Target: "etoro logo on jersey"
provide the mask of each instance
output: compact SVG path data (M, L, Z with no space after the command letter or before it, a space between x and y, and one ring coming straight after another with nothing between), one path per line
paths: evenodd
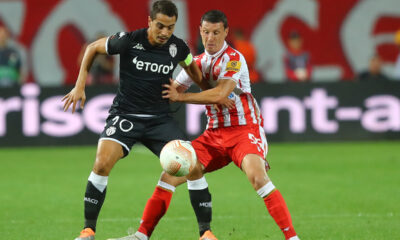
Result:
M138 60L138 56L136 56L132 61L135 65L137 70L150 71L155 73L159 73L168 74L173 70L174 66L172 62L171 63L169 66L167 65L149 62Z

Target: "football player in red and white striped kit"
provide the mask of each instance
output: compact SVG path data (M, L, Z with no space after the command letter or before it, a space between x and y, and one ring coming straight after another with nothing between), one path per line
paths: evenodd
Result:
M198 163L195 170L187 177L192 183L196 183L196 179L201 179L204 173L213 171L223 167L233 162L246 174L253 187L264 201L268 211L284 234L285 239L294 240L299 239L294 229L289 211L281 194L275 187L269 178L266 172L269 168L266 158L268 149L267 142L263 128L263 120L258 106L251 92L249 74L246 62L242 54L228 45L225 41L228 31L228 24L225 14L218 10L211 10L204 14L201 20L200 31L205 52L194 58L202 72L204 80L208 81L212 88L198 93L184 93L183 90L188 88L192 83L190 77L183 71L177 76L176 81L169 85L164 85L163 97L168 98L172 101L196 104L206 104L206 112L208 120L207 127L204 133L192 142L198 158ZM233 100L234 104L227 108L227 99Z

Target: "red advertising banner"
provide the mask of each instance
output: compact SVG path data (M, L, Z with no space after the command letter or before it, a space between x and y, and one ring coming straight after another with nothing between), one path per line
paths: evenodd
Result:
M384 71L388 76L392 76L395 61L400 51L393 41L395 32L400 28L400 0L382 0L378 1L360 0L333 1L325 0L252 0L244 2L240 0L224 1L207 0L197 1L174 0L179 10L179 17L175 34L186 40L194 51L198 40L198 26L202 14L211 9L220 9L226 13L231 29L240 28L252 41L257 51L257 68L265 81L279 82L285 79L282 59L287 47L286 39L291 31L295 30L302 36L305 48L310 54L313 67L313 79L319 80L328 79L351 79L359 72L366 68L370 57L375 54L380 56L384 64ZM102 32L110 35L118 31L130 31L147 26L148 12L152 1L142 0L24 0L0 1L0 25L5 25L9 28L13 38L13 44L17 46L24 60L24 71L29 82L36 82L44 86L56 86L74 83L78 70L78 56L84 43L94 40L97 33Z

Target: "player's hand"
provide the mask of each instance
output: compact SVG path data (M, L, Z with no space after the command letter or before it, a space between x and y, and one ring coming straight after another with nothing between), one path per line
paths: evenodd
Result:
M74 113L76 108L77 102L80 101L80 108L83 110L86 99L86 97L84 89L80 89L76 87L74 87L69 93L62 98L62 101L65 101L63 109L66 111L68 110L71 104L72 104L72 113Z
M224 108L226 108L231 109L235 107L235 101L229 98L225 98L224 103L223 101L220 105Z
M235 101L231 99L227 98L220 104L213 104L213 105L217 112L221 112L223 108L231 109L235 107Z
M178 101L180 93L177 91L176 87L174 87L172 83L173 83L174 80L170 78L170 84L165 84L162 86L166 89L162 91L162 98L167 99L174 102Z

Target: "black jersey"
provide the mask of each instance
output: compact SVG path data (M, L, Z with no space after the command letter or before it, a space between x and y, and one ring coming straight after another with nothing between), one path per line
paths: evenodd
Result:
M183 40L173 35L163 46L154 46L149 43L148 38L147 29L141 29L133 32L120 32L107 38L106 50L109 55L116 54L120 54L120 81L117 93L110 110L110 114L142 114L157 115L170 112L169 100L162 97L163 84L167 84L178 64L187 65L191 63L191 56L189 48Z

